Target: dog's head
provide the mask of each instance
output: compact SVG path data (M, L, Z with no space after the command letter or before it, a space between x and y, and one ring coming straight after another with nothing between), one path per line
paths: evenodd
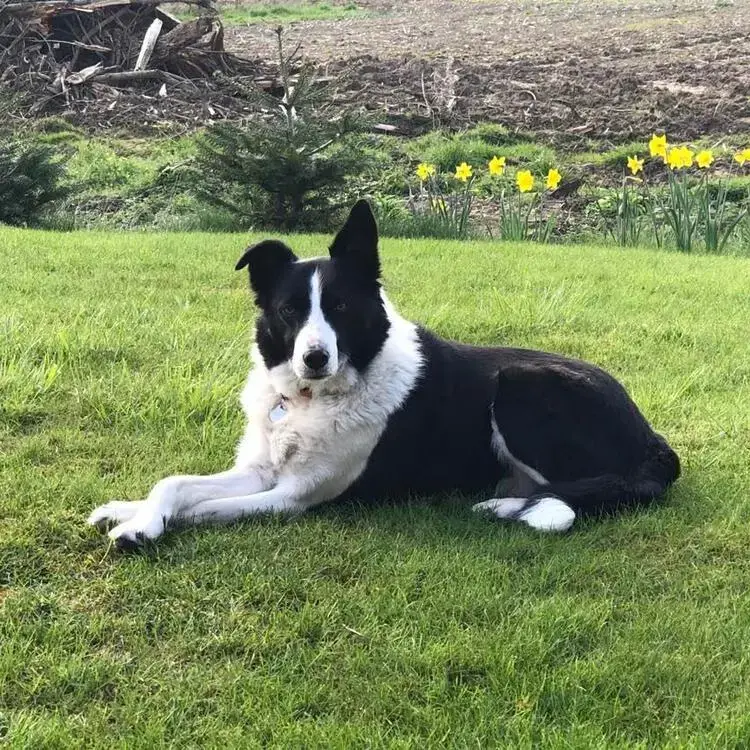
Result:
M352 209L347 220L329 247L330 259L299 260L288 246L277 240L265 240L247 249L236 265L237 270L248 267L251 287L260 312L256 325L256 342L266 367L271 371L279 367L279 377L300 389L349 382L365 369L382 348L390 325L380 290L377 225L368 203L360 200Z

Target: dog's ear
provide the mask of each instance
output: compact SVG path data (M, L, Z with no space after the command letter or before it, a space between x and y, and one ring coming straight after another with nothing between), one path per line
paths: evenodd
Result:
M380 274L380 267L378 253L378 229L373 213L367 201L359 200L353 207L344 225L338 233L329 249L331 259L345 263L350 268L362 274L368 279L377 280Z
M276 240L264 240L258 244L248 247L236 264L235 270L240 270L247 266L249 271L250 284L255 296L256 302L259 306L264 304L282 274L298 258L286 244Z

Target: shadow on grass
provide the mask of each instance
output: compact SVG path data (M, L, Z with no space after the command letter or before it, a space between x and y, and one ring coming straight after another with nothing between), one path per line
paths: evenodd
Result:
M544 534L529 528L521 523L490 518L472 512L472 505L492 496L445 493L429 496L411 496L405 499L387 498L367 502L360 499L344 499L319 506L303 514L289 518L267 515L243 519L227 524L206 524L195 526L186 522L175 524L156 543L147 543L137 551L151 560L179 561L186 554L195 561L210 550L210 545L221 536L222 546L236 542L238 535L247 540L272 529L308 542L310 533L318 540L326 535L366 536L383 549L391 547L439 550L442 555L452 552L485 556L490 548L493 558L515 563L527 563L548 559L570 546L578 555L583 544L586 548L628 551L636 538L645 543L658 538L667 522L674 528L678 496L693 495L683 477L678 486L647 507L626 508L610 515L578 518L571 531L561 534ZM123 553L111 548L115 557Z

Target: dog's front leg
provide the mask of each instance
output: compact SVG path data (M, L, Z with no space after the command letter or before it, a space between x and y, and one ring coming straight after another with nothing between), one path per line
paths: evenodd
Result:
M284 476L272 489L248 496L241 496L209 500L199 503L184 515L185 520L196 523L229 522L248 516L273 513L288 515L299 514L330 498L326 495L321 495L315 491L322 483L304 477Z
M117 523L108 535L121 546L134 545L148 539L154 539L162 534L168 522L185 514L195 505L205 500L259 493L268 488L274 482L270 472L254 469L232 470L216 474L201 476L173 476L162 480L154 486L146 500L129 502L113 501L97 508L88 519L89 524L100 526Z

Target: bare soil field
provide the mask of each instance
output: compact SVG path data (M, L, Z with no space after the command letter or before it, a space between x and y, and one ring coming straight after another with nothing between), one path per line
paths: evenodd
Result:
M384 110L406 133L439 123L452 126L487 120L534 132L546 140L561 142L603 138L614 143L643 138L655 130L667 130L673 138L688 139L704 135L721 136L750 130L750 0L432 0L360 0L361 15L340 20L298 22L288 26L288 40L301 42L307 56L331 71L351 70L350 94L371 108ZM274 61L275 41L269 25L257 24L226 28L225 47L245 57Z

